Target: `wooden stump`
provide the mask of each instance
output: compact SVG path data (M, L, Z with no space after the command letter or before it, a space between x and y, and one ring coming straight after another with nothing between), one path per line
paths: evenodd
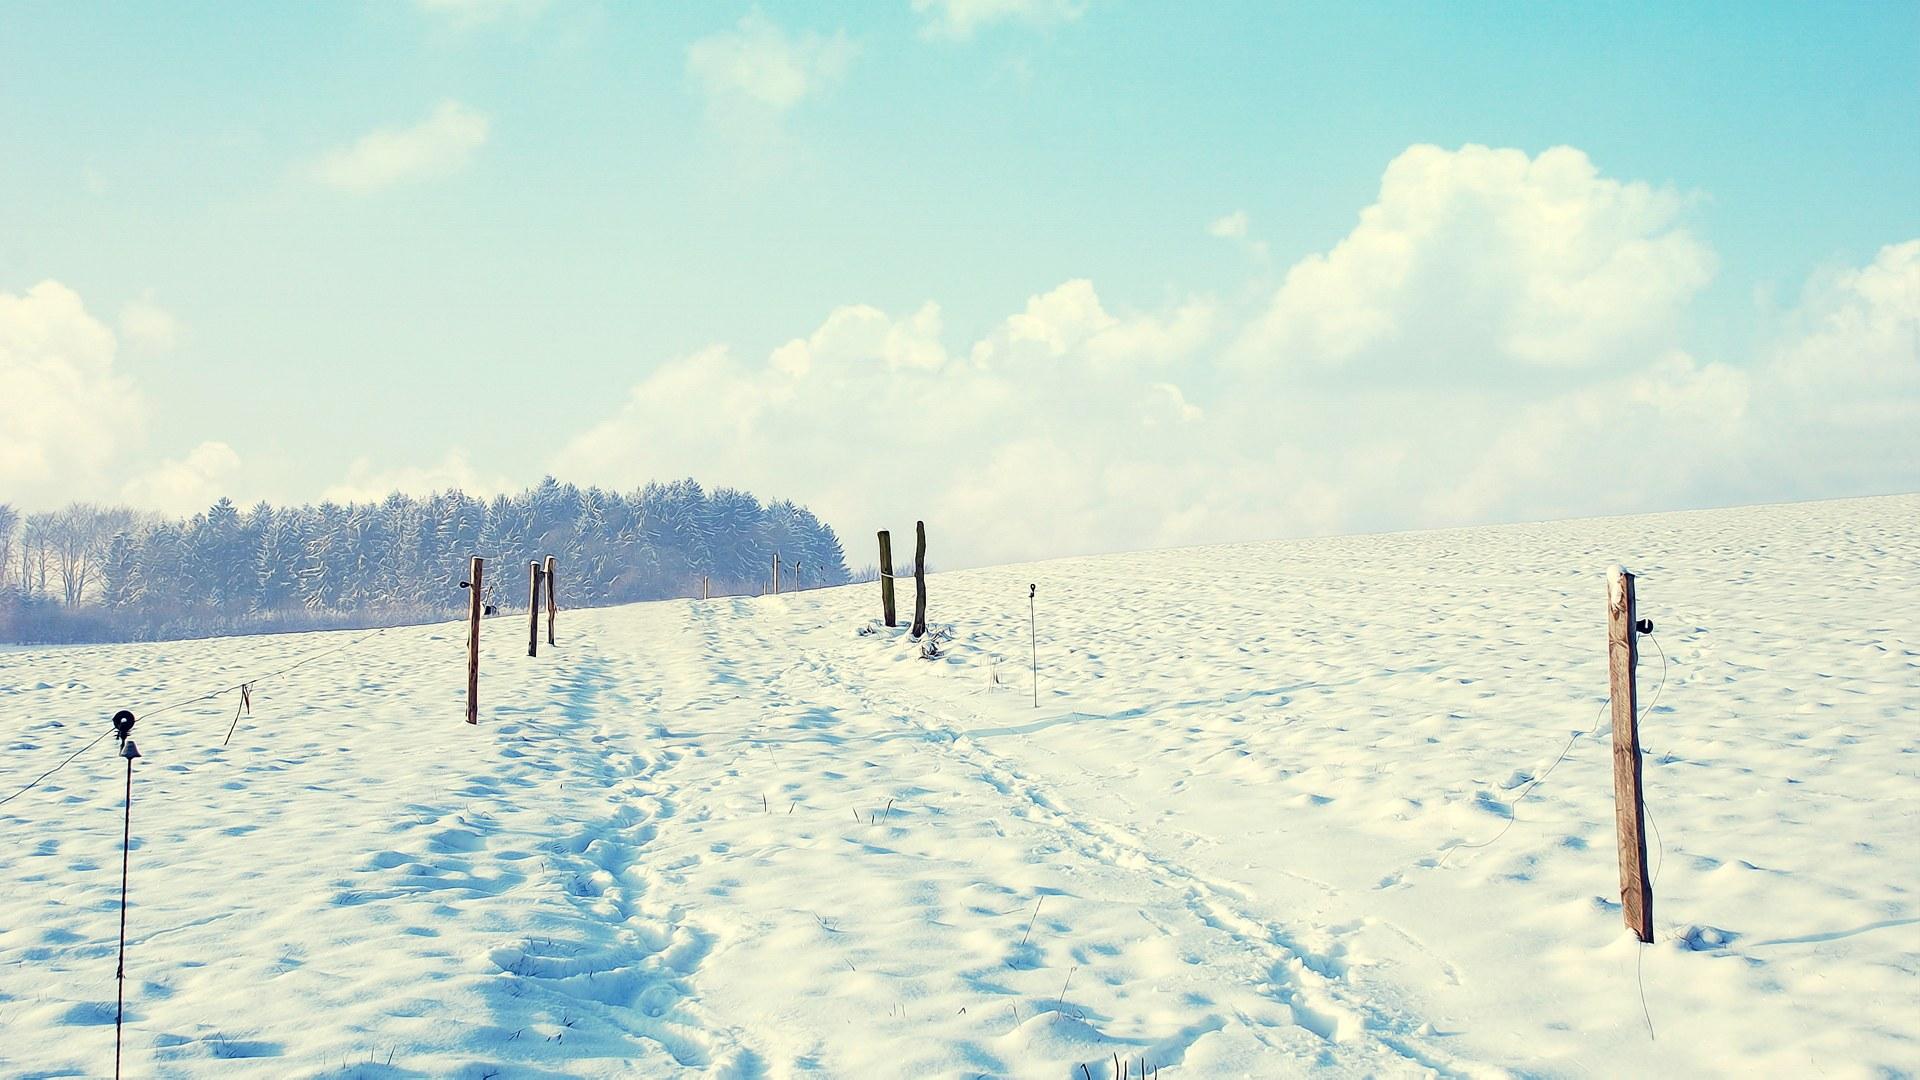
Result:
M880 569L881 598L885 625L890 628L897 626L895 593L890 535L888 530L880 530L878 534Z
M1616 803L1616 828L1624 924L1644 942L1653 942L1652 892L1649 880L1642 782L1642 761L1637 728L1637 621L1633 575L1618 566L1610 572L1608 614L1609 646L1609 686L1611 701L1613 778Z
M925 580L925 566L926 538L924 522L916 522L915 576L916 590L916 607L914 620L911 630L912 637L919 638L926 633L926 610L927 602Z
M557 609L556 584L555 572L557 563L553 554L546 557L542 573L544 579L547 609L547 642L550 646L555 644L555 621Z
M477 724L477 695L479 672L479 650L481 619L483 607L482 594L484 559L476 556L471 558L468 582L470 595L466 722L470 724Z
M542 570L539 561L530 561L529 586L529 640L528 655L532 657L536 656L539 636L540 591Z

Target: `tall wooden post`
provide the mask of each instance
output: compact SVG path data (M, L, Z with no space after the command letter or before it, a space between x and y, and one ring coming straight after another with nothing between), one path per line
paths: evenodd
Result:
M1611 701L1613 770L1622 907L1625 924L1643 943L1653 941L1652 907L1653 899L1649 880L1642 782L1642 758L1638 739L1636 678L1638 625L1633 575L1617 565L1610 571L1608 613L1609 649L1609 686Z
M473 556L471 560L468 582L470 595L466 722L470 724L477 724L477 696L479 673L479 650L481 619L483 607L482 596L484 561L483 557Z
M910 635L917 639L926 632L926 602L925 569L926 536L923 522L916 522L915 574L916 592L916 605L915 616Z
M542 574L544 581L547 606L547 642L550 646L555 644L555 621L557 609L556 584L555 574L557 562L556 557L550 554L545 559Z
M704 600L710 599L710 575L702 575L702 585L701 598Z
M777 595L780 591L780 579L781 561L779 553L775 552L772 557L771 594Z
M529 582L529 657L536 656L539 634L539 599L541 580L541 564L537 561L530 561Z
M878 535L880 566L880 579L883 614L885 625L890 628L897 626L894 581L890 534L888 530L879 530Z

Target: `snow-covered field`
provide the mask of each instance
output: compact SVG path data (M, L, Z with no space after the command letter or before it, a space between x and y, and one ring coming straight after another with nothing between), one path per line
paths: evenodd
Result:
M487 624L480 727L463 725L464 626L400 628L262 684L228 747L235 695L143 720L135 788L127 995L129 1075L1111 1077L1115 1055L1168 1077L1331 1075L1913 1075L1920 1065L1920 496L1751 509L1155 552L934 575L930 614L953 634L933 661L896 633L858 634L878 613L877 587L561 613L559 645L527 659L520 620ZM0 1075L110 1074L123 776L108 739L0 812ZM1 798L82 744L121 706L140 711L277 668L355 635L307 636L0 652ZM1657 625L1640 667L1659 941L1642 949L1620 925L1609 754L1604 719L1606 565L1637 571L1641 612ZM1027 583L1038 583L1039 702L1028 670Z

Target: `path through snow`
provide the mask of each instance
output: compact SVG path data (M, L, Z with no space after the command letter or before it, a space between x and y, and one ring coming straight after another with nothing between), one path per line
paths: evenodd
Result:
M231 746L220 747L234 703L227 698L143 721L135 809L127 1032L134 1075L936 1077L1109 1075L1114 1054L1181 1076L1737 1073L1864 1075L1920 1071L1920 765L1920 497L1149 553L934 575L932 613L952 634L932 661L896 632L869 633L873 587L562 613L560 645L528 660L514 618L487 625L481 727L460 724L463 626L398 629L261 687ZM95 1076L110 1065L120 811L118 762L108 742L0 811L0 1073ZM89 738L108 715L226 685L342 639L318 635L0 653L0 737L19 783ZM1642 951L1619 925L1606 738L1581 735L1548 781L1528 790L1604 704L1604 566L1632 567L1658 643L1643 659L1647 783L1658 839L1657 945ZM1033 707L1027 666L1026 584L1040 583L1041 704Z

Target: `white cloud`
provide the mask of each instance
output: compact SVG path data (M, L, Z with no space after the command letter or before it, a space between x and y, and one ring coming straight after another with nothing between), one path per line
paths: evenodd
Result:
M941 323L939 306L930 302L908 317L896 322L877 309L862 304L836 309L810 337L794 340L773 351L769 361L774 368L792 376L805 375L818 364L842 364L876 360L890 370L904 368L940 368L948 359L939 338Z
M1674 507L1732 501L1714 494L1748 438L1753 387L1747 372L1721 363L1703 364L1678 351L1642 370L1524 405L1487 440L1476 461L1459 480L1443 480L1425 502L1425 523L1463 524L1516 517L1563 518L1660 506Z
M1849 389L1853 405L1877 412L1898 400L1896 407L1911 408L1920 393L1920 259L1920 239L1882 248L1870 265L1859 269L1845 268L1821 274L1810 285L1796 314L1796 333L1778 349L1772 361L1775 374L1792 392L1819 395L1840 386ZM1840 420L1868 418L1844 412L1831 418Z
M1747 357L1688 355L1675 327L1713 260L1686 228L1684 199L1639 184L1600 178L1580 153L1414 149L1389 166L1378 201L1339 245L1300 260L1251 312L1194 296L1139 308L1079 277L1036 292L999 318L957 330L934 301L895 311L847 304L759 356L714 346L663 363L552 459L552 472L573 482L625 485L680 475L802 500L841 531L857 563L874 528L929 522L937 561L948 566L1098 550L1913 489L1920 471L1920 239L1816 275L1793 310ZM115 338L68 289L48 281L20 296L0 294L0 499L42 505L117 492L151 507L197 509L240 477L239 455L218 441L150 470L135 463L146 406L115 368ZM324 496L343 502L456 487L481 495L512 488L456 450L425 466L358 460ZM1428 369L1448 378L1398 378Z
M1251 222L1249 214L1244 210L1238 210L1209 222L1207 232L1211 236L1233 242L1264 262L1269 257L1269 249L1265 241L1253 239L1250 234Z
M115 370L116 341L111 331L88 313L78 294L56 282L46 280L21 295L0 292L0 499L24 505L49 505L98 496L108 468L125 448L138 445L144 434L145 405L134 386Z
M1461 482L1444 486L1429 508L1432 520L1468 522L1494 517L1546 517L1639 509L1909 491L1920 485L1920 240L1884 247L1868 265L1818 275L1782 332L1752 364L1702 363L1677 350L1641 369L1530 403L1508 420Z
M1755 473L1786 485L1795 497L1816 497L1837 492L1920 491L1920 238L1883 247L1866 267L1838 269L1817 275L1779 339L1772 344L1755 380L1765 408L1756 417L1750 457Z
M359 458L352 463L344 480L325 489L320 498L338 503L377 502L396 491L418 496L457 488L475 497L487 497L513 489L514 485L504 476L483 474L473 466L465 452L457 448L449 451L439 462L424 466L377 466L370 458Z
M137 508L184 516L206 509L221 498L232 496L232 484L239 475L241 462L237 453L226 442L208 441L200 444L182 458L166 461L136 475L123 486L121 496L128 503Z
M129 344L153 352L170 352L177 344L182 330L177 318L153 300L149 293L122 306L118 321L122 338Z
M1602 177L1582 151L1560 146L1530 159L1523 151L1470 146L1454 151L1423 145L1404 151L1386 169L1377 201L1362 211L1358 226L1330 251L1298 262L1238 346L1241 360L1269 367L1297 368L1387 359L1405 366L1449 370L1501 364L1576 366L1645 358L1669 338L1675 318L1714 270L1711 252L1679 222L1686 201L1670 191Z
M717 346L670 362L639 382L618 410L564 446L551 469L578 482L626 484L677 474L803 500L844 533L855 559L870 530L927 519L944 565L1322 532L1401 528L1909 489L1920 479L1919 242L1888 247L1866 266L1821 274L1784 330L1747 362L1688 356L1673 326L1713 261L1685 229L1679 197L1596 176L1579 153L1415 150L1391 166L1381 201L1335 249L1300 260L1275 299L1297 344L1341 344L1354 326L1369 331L1361 343L1318 359L1376 365L1375 377L1333 379L1245 361L1248 339L1276 333L1273 303L1242 317L1200 298L1143 311L1117 309L1083 278L1037 293L970 343L949 340L935 304L898 314L859 304L833 310L814 330L754 359ZM1485 362L1555 370L1552 378L1410 379L1379 375L1440 365L1443 374ZM1492 326L1443 320L1447 305L1463 305ZM1360 270L1403 268L1376 281Z
M898 317L867 305L836 309L810 334L774 349L762 362L745 361L718 346L672 361L639 382L618 412L571 441L552 463L556 475L622 486L661 476L685 475L800 498L851 536L885 522L941 521L946 563L1019 557L1061 543L1068 550L1183 538L1174 511L1199 485L1207 415L1161 365L1146 363L1148 343L1188 334L1193 317L1170 313L1113 315L1086 281L1072 281L1038 296L970 348L953 351L942 341L939 309L930 303ZM1154 528L1155 506L1165 508L1166 529ZM1171 473L1181 481L1157 487Z
M1237 210L1232 213L1216 219L1207 226L1208 234L1218 238L1239 240L1247 237L1250 225L1249 216L1245 210Z
M450 100L441 102L425 119L409 127L378 129L363 136L350 145L327 153L313 166L313 174L322 184L361 195L398 184L446 176L459 170L489 138L490 122L486 115L459 102Z
M923 18L923 33L928 36L964 40L972 37L979 29L996 23L1018 22L1033 26L1046 26L1075 21L1083 15L1087 6L1086 0L913 0L912 9Z
M707 97L710 107L721 113L754 112L780 114L841 80L857 48L840 32L827 38L812 32L790 35L757 11L742 18L734 28L695 41L687 48L686 71Z
M1133 314L1123 318L1107 313L1088 279L1073 279L1048 292L1030 297L1025 310L1009 317L1000 329L974 346L971 357L976 364L988 365L1027 362L1061 357L1073 352L1101 365L1141 362L1164 364L1192 357L1213 335L1216 311L1210 300L1192 299L1163 315Z

